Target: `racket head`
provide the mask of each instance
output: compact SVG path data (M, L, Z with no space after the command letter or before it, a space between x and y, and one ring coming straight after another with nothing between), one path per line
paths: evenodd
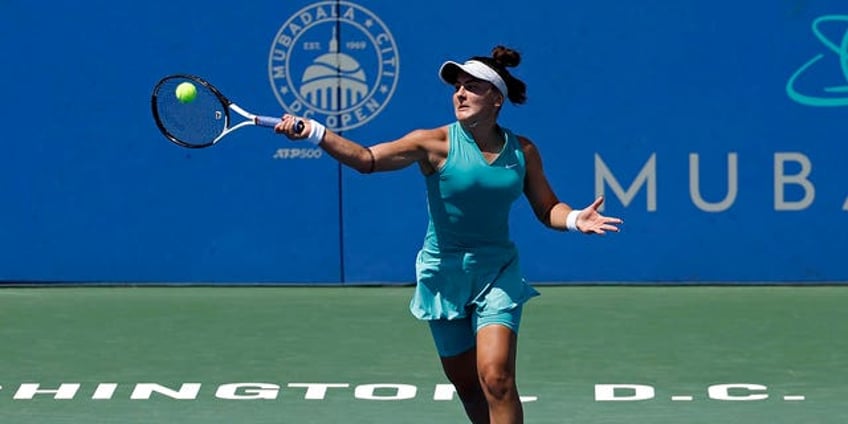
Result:
M214 145L224 134L230 123L229 107L231 103L220 91L207 81L195 75L183 74L177 74L164 77L154 87L151 98L152 114L159 130L167 139L176 144L188 148L202 148ZM177 97L176 90L178 86L185 82L193 84L197 92L196 97L191 102L183 102Z

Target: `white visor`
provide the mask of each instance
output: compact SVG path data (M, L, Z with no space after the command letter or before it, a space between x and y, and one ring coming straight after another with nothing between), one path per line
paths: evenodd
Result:
M456 81L457 75L460 70L470 75L475 78L492 83L502 94L504 98L508 98L508 90L504 81L496 71L481 61L470 60L462 64L452 61L445 61L440 68L439 73L440 78L448 84L453 85Z

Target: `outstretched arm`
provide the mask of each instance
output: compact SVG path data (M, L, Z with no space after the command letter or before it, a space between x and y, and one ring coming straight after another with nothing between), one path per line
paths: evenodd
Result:
M538 219L545 225L550 228L562 231L576 229L584 233L593 234L604 234L608 231L619 232L618 225L624 222L620 219L601 215L597 210L603 202L603 197L599 197L589 206L581 210L576 210L567 204L559 200L551 188L543 170L541 157L535 145L524 137L520 138L525 157L526 169L524 192Z
M397 170L418 162L426 166L433 154L439 150L440 142L447 136L442 129L412 131L399 139L366 147L345 138L329 130L323 129L315 122L307 119L303 121L306 127L298 134L294 129L297 120L302 119L286 114L275 128L276 132L286 135L290 140L308 140L316 144L341 163L363 173Z

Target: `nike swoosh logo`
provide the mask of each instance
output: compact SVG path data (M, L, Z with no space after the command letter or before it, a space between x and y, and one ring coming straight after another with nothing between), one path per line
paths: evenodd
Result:
M506 170L507 169L511 169L516 167L519 165L516 163L512 164L505 165Z

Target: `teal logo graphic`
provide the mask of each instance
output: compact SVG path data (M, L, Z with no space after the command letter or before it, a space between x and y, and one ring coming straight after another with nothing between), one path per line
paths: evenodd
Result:
M818 107L827 107L848 106L848 15L826 15L815 19L812 25L812 30L815 36L829 52L818 54L801 66L790 78L786 86L787 95L793 100L804 105ZM821 80L839 78L838 82L822 85ZM842 71L839 75L835 76L834 69ZM826 29L831 31L826 34Z
M355 3L334 0L314 3L293 14L283 24L274 38L270 51L268 65L269 78L276 97L283 108L289 113L314 119L337 131L349 130L360 126L371 120L385 108L397 86L399 71L399 58L396 44L387 26L372 12Z

